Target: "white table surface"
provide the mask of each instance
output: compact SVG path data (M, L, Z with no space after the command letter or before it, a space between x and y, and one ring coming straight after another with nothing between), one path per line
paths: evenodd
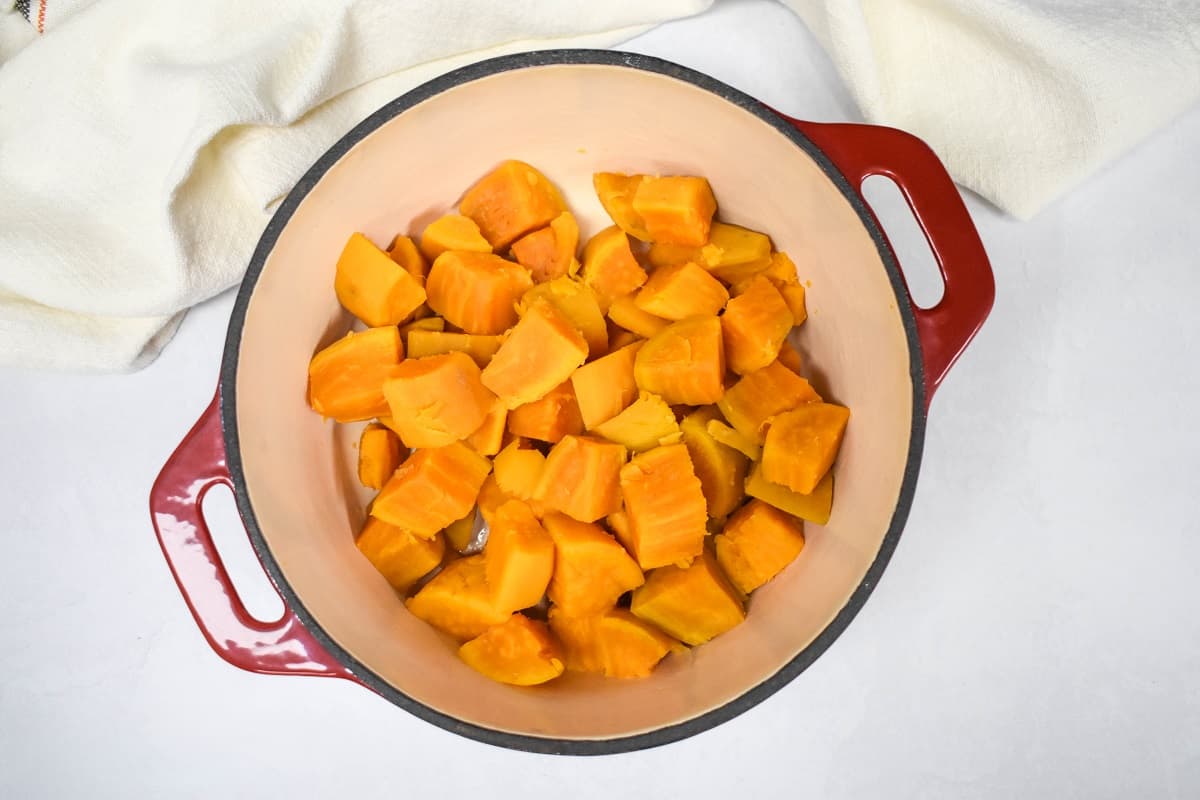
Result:
M917 497L903 539L879 587L849 629L807 672L764 703L724 725L683 742L634 754L589 758L532 755L498 749L451 735L344 681L253 675L228 666L210 651L191 619L159 553L147 512L147 492L163 461L211 398L232 300L229 292L194 310L157 363L132 376L78 376L0 370L0 797L532 797L609 798L621 796L899 798L1156 798L1200 796L1200 458L1200 369L1200 235L1200 111L1194 110L1028 223L1008 219L973 197L968 200L995 269L998 293L992 317L933 401ZM855 108L823 53L795 17L765 0L724 3L702 17L663 26L626 46L698 68L803 119L857 119ZM269 608L273 598L254 572L229 499L211 509L256 608Z

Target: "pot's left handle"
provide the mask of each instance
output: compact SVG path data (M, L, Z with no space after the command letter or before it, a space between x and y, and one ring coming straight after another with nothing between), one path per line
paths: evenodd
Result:
M233 488L226 460L218 394L166 463L155 482L150 495L150 513L164 555L188 607L209 644L225 660L242 669L258 673L308 675L353 678L350 672L318 643L286 605L283 615L273 622L254 619L239 598L213 542L202 511L203 498L210 488L222 484Z

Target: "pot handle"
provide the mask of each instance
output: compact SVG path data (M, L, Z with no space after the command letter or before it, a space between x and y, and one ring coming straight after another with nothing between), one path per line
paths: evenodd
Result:
M862 198L861 185L868 176L883 175L895 181L922 230L937 263L945 285L943 297L937 305L923 310L909 300L915 318L923 357L926 407L946 374L985 321L994 303L995 288L993 275L985 250L956 186L935 153L921 139L900 130L882 126L844 123L815 123L780 115L824 152Z
M233 665L255 673L328 676L353 679L353 675L312 637L291 609L286 608L279 620L261 621L250 615L236 592L214 543L203 515L202 502L207 491L220 483L233 488L226 460L218 393L168 460L156 480L150 494L150 512L161 548L178 586L198 626L215 652Z

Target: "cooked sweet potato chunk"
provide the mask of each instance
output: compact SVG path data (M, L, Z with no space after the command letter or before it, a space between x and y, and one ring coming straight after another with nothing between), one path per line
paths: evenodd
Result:
M481 179L465 193L459 205L460 212L475 221L483 235L495 250L502 251L521 236L548 224L566 209L558 189L537 169L522 161L510 160L504 162Z
M763 426L771 417L806 403L819 402L821 398L806 380L776 361L761 369L747 374L727 390L717 403L726 420L741 434L760 445L764 440Z
M533 513L528 505L520 501L509 501L499 506L489 523L489 535L484 547L486 580L495 606L508 611L516 611L533 606L541 601L552 576L555 560L554 542Z
M513 243L512 253L517 262L529 269L535 284L574 274L580 268L576 257L579 241L579 227L574 217L569 211L564 211L551 221L550 225L530 233Z
M443 253L449 251L466 251L484 253L492 253L492 248L488 241L484 238L475 222L468 217L458 214L447 214L430 223L421 234L419 247L423 256L431 262Z
M371 419L390 413L382 385L405 355L398 330L394 325L349 333L314 355L309 365L309 404L321 416L344 422L352 422Z
M647 274L633 255L626 233L618 227L614 226L600 231L589 240L585 248L581 276L584 283L593 289L603 310L607 310L614 299L635 291L647 281Z
M335 291L339 301L344 307L369 326L376 327L398 324L410 316L427 298L421 282L359 232L350 237L337 262L335 278Z
M383 388L388 402L392 421L405 445L411 448L440 447L464 439L480 427L495 402L495 396L483 386L479 366L467 355L459 351L446 354L406 360L393 369Z
M553 539L555 547L554 572L547 591L550 602L564 613L573 616L597 614L613 607L622 594L641 585L644 580L642 570L618 542L598 525L580 522L560 513L550 513L543 520L544 527Z
M643 311L661 318L677 321L695 316L715 316L725 305L729 298L729 294L725 287L705 270L693 262L658 268L635 297L635 305Z
M694 246L703 246L708 240L712 217L716 210L716 201L707 180L701 177L687 176L667 176L661 177L645 176L633 193L632 208L639 217L652 241Z
M529 271L520 265L491 254L462 251L448 251L439 256L432 265L426 283L429 306L453 325L470 334L494 335L504 333L517 321L516 302L533 285Z
M695 472L685 444L674 444L655 448L635 456L620 471L620 490L630 522L632 552L644 570L675 563L685 563L701 553L706 532L706 503L701 484Z
M410 612L424 621L462 641L473 639L492 627L506 621L511 613L499 608L494 602L486 581L485 558L482 554L451 561L406 603Z
M414 452L396 471L372 504L370 511L371 515L421 537L431 538L448 525L465 516L475 504L481 487L491 468L490 462L459 441L445 447L421 449Z
M744 594L748 594L773 578L798 556L805 544L802 521L760 500L754 499L731 516L720 533L714 539L716 557L724 573L735 587Z
M846 407L827 403L809 403L773 417L766 435L762 458L763 477L801 494L810 494L830 468L838 452L850 413Z
M715 402L724 394L725 359L720 320L715 316L688 318L672 324L646 341L637 354L634 367L634 376L639 389L659 395L669 404L705 405Z
M741 294L729 300L721 318L723 339L726 353L726 363L731 370L739 374L746 374L767 366L778 357L782 346L793 326L793 317L783 297L768 278L759 276L750 280Z
M525 312L482 373L483 384L497 395L509 409L540 399L571 376L586 359L588 352L587 342L569 320L550 303L538 301Z
M380 423L371 423L365 427L360 435L357 472L360 483L367 488L379 490L400 464L402 453L400 440L395 433Z
M534 495L535 499L549 509L556 510L582 522L593 522L616 510L621 502L618 481L618 476L626 457L626 450L622 445L585 436L565 436L550 451L546 458L545 467Z
M643 585L634 591L630 609L633 614L687 644L700 645L736 626L744 619L745 613L741 598L722 573L715 557L706 550L686 567L666 566L651 572Z
M356 540L358 549L398 592L405 593L417 582L440 564L445 550L445 540L440 536L426 538L420 537L370 516Z
M564 657L560 646L550 632L546 623L530 619L520 614L514 614L505 622L492 627L459 647L458 655L466 664L487 677L500 682L520 686L530 686L544 683L559 676L564 671Z

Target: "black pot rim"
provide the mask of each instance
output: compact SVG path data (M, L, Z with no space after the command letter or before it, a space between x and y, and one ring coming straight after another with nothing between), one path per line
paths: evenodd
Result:
M750 709L789 683L827 650L859 612L880 579L899 540L912 503L924 441L926 397L922 355L915 320L896 259L872 212L824 153L784 119L756 99L706 75L660 58L612 50L562 49L521 53L489 59L446 73L389 102L353 128L316 161L282 202L263 232L238 293L228 329L220 375L220 410L228 461L238 508L257 554L284 601L312 635L362 683L401 708L444 729L481 742L512 749L545 754L586 755L615 754L659 746L699 734ZM400 692L359 661L322 629L286 578L265 541L248 494L240 453L236 406L236 381L240 344L248 305L266 260L297 207L331 167L354 145L402 112L450 88L502 72L551 65L603 65L657 73L697 86L721 97L774 127L812 157L852 206L875 243L895 294L908 343L913 411L909 450L897 506L875 560L843 608L809 645L773 675L724 704L693 718L637 734L601 739L566 739L525 735L476 725L443 713Z

